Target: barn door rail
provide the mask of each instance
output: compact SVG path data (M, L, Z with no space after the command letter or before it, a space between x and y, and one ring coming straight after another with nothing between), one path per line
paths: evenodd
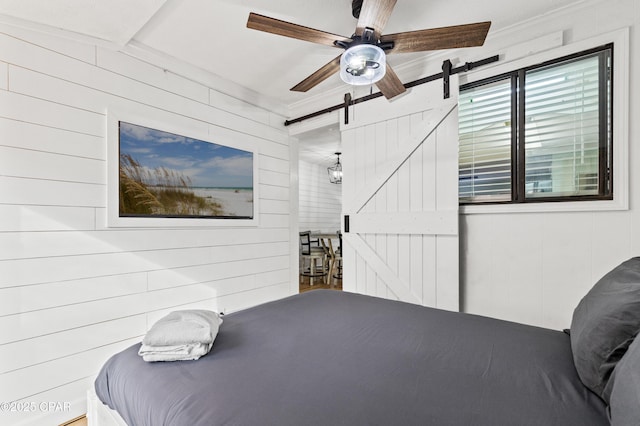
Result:
M438 73L404 84L407 89L443 78L443 96L446 100L449 96L449 77L452 75L469 71L475 68L499 61L499 55L495 55L484 59L473 62L468 62L458 67L452 68L450 59L443 61L443 72ZM287 126L344 108L345 110L345 125L348 124L349 117L348 112L349 106L355 105L364 102L383 96L381 92L377 92L372 94L358 98L352 99L349 93L345 94L344 102L300 117L289 120L285 120L284 125Z

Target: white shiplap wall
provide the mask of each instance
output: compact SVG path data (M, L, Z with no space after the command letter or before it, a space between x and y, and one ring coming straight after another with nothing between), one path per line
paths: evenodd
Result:
M338 184L333 184L329 182L327 170L327 166L303 161L299 161L299 228L301 231L308 230L314 230L328 232L340 231L342 205L341 200L341 192L342 186Z
M35 424L57 424L85 412L84 396L100 366L112 354L140 340L152 323L171 309L193 307L230 311L291 294L291 223L296 223L290 213L290 148L282 117L232 98L186 78L107 49L9 27L0 27L0 402L17 402L32 412L0 411L0 425ZM110 229L106 227L106 110L113 107L166 119L176 126L227 139L253 142L259 154L259 226L246 228L154 229ZM41 402L70 403L70 410L50 412Z

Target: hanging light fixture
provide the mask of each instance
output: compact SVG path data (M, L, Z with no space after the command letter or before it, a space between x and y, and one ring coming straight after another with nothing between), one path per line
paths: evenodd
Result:
M345 49L345 52L341 55L340 64L340 76L343 81L352 85L370 85L379 81L385 76L386 70L386 55L385 50L393 49L394 45L393 41L382 42L377 39L373 29L368 27L363 29L362 35L356 35L352 36L352 40L348 42L340 41L335 41L334 44Z
M340 64L340 76L343 81L352 85L369 85L375 83L384 77L386 70L386 59L384 51L378 46L371 44L358 44L350 47L345 51L341 57Z
M337 158L337 162L332 166L327 168L328 173L330 182L336 184L342 184L342 166L340 162L340 158L338 157L342 154L340 152L336 152Z

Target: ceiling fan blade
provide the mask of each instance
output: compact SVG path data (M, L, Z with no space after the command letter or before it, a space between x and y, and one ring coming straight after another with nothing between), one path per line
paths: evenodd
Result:
M392 12L397 0L364 0L361 8L356 30L356 35L361 36L363 33L364 29L368 27L374 30L376 40L379 39L382 32Z
M324 45L338 47L334 45L334 41L352 42L350 38L295 24L261 15L254 13L250 13L247 23L247 28L253 29L265 32Z
M304 80L289 90L300 92L305 92L309 90L328 78L339 70L340 66L340 60L342 55L340 55L331 61L312 74Z
M394 45L393 49L387 51L387 53L404 53L456 48L480 46L483 45L492 22L489 21L476 23L445 27L421 30L392 34L385 35L381 37L381 42L393 41Z
M387 62L386 67L386 72L384 76L381 80L376 83L376 85L386 98L390 99L403 93L407 90L397 75L389 65Z

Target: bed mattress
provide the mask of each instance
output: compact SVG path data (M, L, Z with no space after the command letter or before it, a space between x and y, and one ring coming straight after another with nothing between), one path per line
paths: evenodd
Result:
M580 382L573 364L569 336L562 332L468 314L451 312L351 293L326 290L316 290L265 304L225 316L211 352L196 361L146 363L137 353L140 345L135 345L111 357L103 367L95 383L96 393L101 401L118 412L128 424L137 426L184 425L429 425L492 426L507 425L584 426L609 424L605 403Z

